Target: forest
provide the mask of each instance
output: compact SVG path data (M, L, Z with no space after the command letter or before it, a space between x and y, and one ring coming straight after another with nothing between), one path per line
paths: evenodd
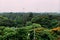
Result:
M27 12L28 13L20 12L14 12L16 13L12 12L2 12L4 13L0 13L0 40L60 40L60 13L51 13L53 12L47 13L48 12L41 13Z

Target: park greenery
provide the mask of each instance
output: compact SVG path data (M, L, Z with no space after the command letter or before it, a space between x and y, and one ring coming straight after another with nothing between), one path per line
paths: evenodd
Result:
M0 13L0 40L60 40L60 13L34 13L30 12L26 13L22 12L23 13L20 12L16 13L18 12L14 13L12 12L6 13L7 12L3 13Z

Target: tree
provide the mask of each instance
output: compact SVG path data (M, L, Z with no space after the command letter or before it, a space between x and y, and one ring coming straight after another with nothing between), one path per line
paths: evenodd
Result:
M27 21L31 21L31 20L33 17L33 13L31 12L30 11Z
M37 23L42 25L42 27L49 28L57 27L59 24L58 25L58 20L51 17L50 19L50 16L45 16L39 17L41 16L37 16L33 18L32 18L31 22L33 23Z
M56 39L55 35L51 35L53 34L49 31L51 30L46 29L41 27L42 28L35 28L35 38L37 40L55 40ZM33 33L34 30L31 30L30 33L30 40L33 40L34 36L34 31Z
M16 25L14 21L9 19L6 17L0 16L0 26L7 26L11 27Z
M26 22L26 26L28 26L32 25L32 22L30 21L28 22Z
M18 28L16 31L18 32L16 36L18 39L19 40L27 40L28 32L28 30L24 28Z
M15 40L17 31L16 30L14 27L10 28L11 27L7 27L2 31L4 32L3 39L4 40Z

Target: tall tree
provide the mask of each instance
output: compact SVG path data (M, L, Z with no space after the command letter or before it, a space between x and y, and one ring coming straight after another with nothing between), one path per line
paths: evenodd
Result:
M27 20L30 21L31 21L32 17L33 19L33 14L34 13L30 12Z

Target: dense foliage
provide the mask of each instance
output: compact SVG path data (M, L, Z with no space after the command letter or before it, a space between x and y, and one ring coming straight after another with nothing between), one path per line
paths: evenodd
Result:
M0 40L60 40L60 16L58 12L58 14L54 13L49 13L51 14L47 13L31 13L33 12L25 13L14 13L10 12L12 13L1 13L0 16Z
M58 26L59 24L58 25L58 20L54 18L50 15L46 17L44 16L41 17L39 16L32 18L31 22L32 20L32 23L37 23L42 25L42 27L49 28L53 28Z

